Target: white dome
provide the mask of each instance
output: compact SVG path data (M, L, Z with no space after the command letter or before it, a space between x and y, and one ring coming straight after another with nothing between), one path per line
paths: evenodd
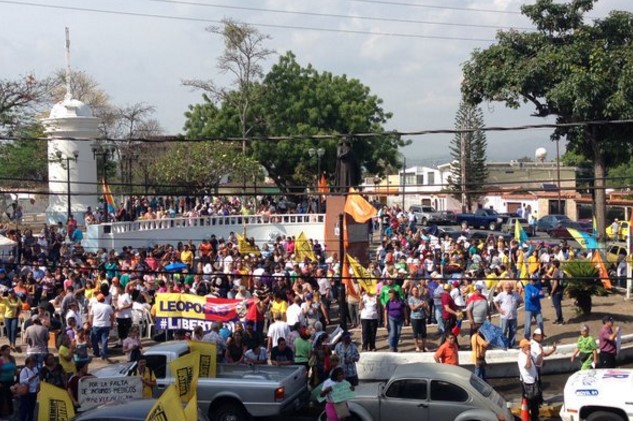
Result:
M535 153L535 157L538 161L542 162L546 159L547 155L547 151L545 148L541 147L537 149Z
M49 119L63 118L82 117L94 117L91 108L86 104L78 100L74 99L65 99L55 104L50 113Z

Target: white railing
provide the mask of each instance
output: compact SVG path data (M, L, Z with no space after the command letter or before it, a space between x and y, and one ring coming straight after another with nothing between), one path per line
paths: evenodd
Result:
M141 231L164 230L170 230L176 228L207 227L254 225L274 224L297 225L311 223L324 223L325 219L325 214L285 214L281 215L261 216L263 215L239 216L213 216L172 218L149 220L140 220L128 222L115 222L101 225L111 226L110 233L115 234Z

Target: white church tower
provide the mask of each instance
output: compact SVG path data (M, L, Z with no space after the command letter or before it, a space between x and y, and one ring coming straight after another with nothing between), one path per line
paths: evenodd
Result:
M98 201L98 192L101 186L97 182L96 162L90 145L99 135L98 127L100 119L93 116L91 108L83 102L72 98L70 79L70 45L68 28L66 28L66 94L63 100L54 105L48 118L42 120L48 139L49 206L46 211L47 224L55 224L60 221L65 224L70 212L79 223L83 224L84 214L90 206L95 212Z

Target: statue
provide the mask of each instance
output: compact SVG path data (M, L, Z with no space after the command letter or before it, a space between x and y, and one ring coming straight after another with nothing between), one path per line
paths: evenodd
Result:
M337 160L336 164L334 186L333 190L339 192L348 192L349 188L358 186L360 183L360 169L357 161L354 155L349 139L345 138L340 141L337 147Z

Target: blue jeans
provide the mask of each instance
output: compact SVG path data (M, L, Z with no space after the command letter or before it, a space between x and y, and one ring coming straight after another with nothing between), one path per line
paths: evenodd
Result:
M35 411L37 399L37 393L30 393L29 393L20 397L19 421L34 421L36 417L35 416Z
M485 381L486 379L486 370L485 365L481 365L483 366L475 366L474 373L475 376Z
M537 326L544 332L544 326L543 317L541 311L530 311L526 310L525 313L524 336L527 339L531 339L531 323L533 318L536 322Z
M9 340L9 342L11 346L15 346L16 342L17 333L18 325L18 319L16 318L9 318L5 319L5 324L7 332L7 336ZM22 334L24 334L23 331Z
M107 358L107 345L111 327L92 327L91 338L93 346L93 350L95 357L100 356L103 358ZM100 350L100 344L101 346L101 353Z
M403 319L390 317L388 319L389 329L389 333L388 340L390 349L397 349L403 323Z
M444 334L444 325L442 317L442 311L441 304L440 307L436 306L434 310L435 314L435 318L437 322L437 328L438 332L440 335Z
M503 331L509 348L513 348L515 345L515 338L518 324L516 319L507 319L501 318L501 328Z
M555 309L556 315L556 321L559 322L563 322L562 305L563 296L563 292L562 291L558 292L557 290L552 296L552 302Z

